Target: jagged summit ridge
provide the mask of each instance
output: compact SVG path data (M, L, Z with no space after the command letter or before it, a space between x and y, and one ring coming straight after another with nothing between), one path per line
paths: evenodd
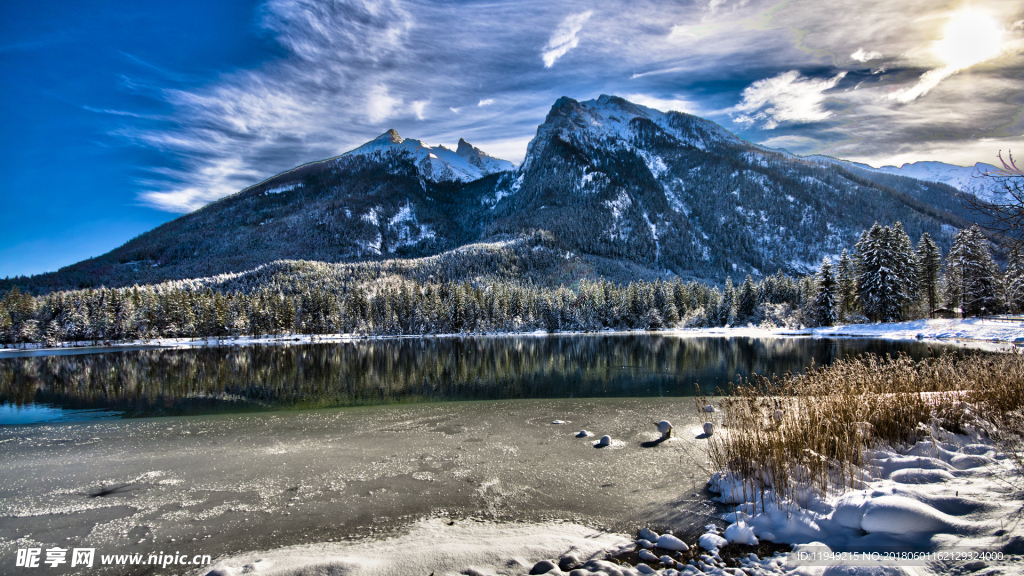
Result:
M342 155L342 158L355 156L388 153L410 154L422 178L436 182L448 181L469 182L497 172L514 169L514 164L491 156L460 138L457 151L450 150L442 145L432 146L411 138L402 138L395 129L390 129L378 137L355 149Z
M685 113L672 111L664 112L630 102L618 96L601 95L596 99L580 102L568 97L563 96L554 103L545 120L538 128L537 135L530 143L521 170L528 169L533 157L543 154L543 148L553 135L564 141L585 147L601 146L610 149L623 149L633 151L643 147L641 141L655 127L674 140L676 145L693 147L703 150L713 143L728 139L735 140L739 139L713 122Z

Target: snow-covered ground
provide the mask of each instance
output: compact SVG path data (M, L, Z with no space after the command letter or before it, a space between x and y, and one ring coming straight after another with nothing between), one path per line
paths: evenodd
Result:
M687 337L766 337L871 338L901 340L919 340L970 343L1019 344L1024 343L1024 322L1006 321L970 318L966 319L930 319L896 323L852 324L821 328L793 329L780 328L768 329L751 326L693 329L672 329L653 331L649 333ZM52 348L39 344L28 344L10 348L0 348L0 358L26 355L26 351L36 351L32 355L76 354L116 350L154 348L179 349L212 346L242 346L258 344L276 344L280 345L343 342L407 338L455 338L471 336L548 336L545 330L523 333L465 333L394 336L365 336L353 334L333 334L315 335L295 334L255 337L197 338L164 338L106 343L97 346L94 342L71 342ZM1005 351L1006 346L975 346L974 347ZM645 331L607 331L601 334L625 334ZM557 334L583 334L580 332L558 332Z
M870 465L862 471L863 487L822 498L809 492L798 502L777 499L769 488L766 496L730 476L713 475L711 489L720 494L717 500L736 509L722 518L733 523L724 531L728 541L755 541L759 539L803 545L792 553L775 557L775 566L765 562L751 563L752 574L778 572L798 567L802 573L821 573L829 564L846 565L859 564L856 574L898 574L925 570L931 573L1023 573L1024 528L1021 524L1023 477L1010 458L998 451L984 434L972 431L962 436L934 428L927 439L900 449L870 451ZM894 559L893 555L932 552L915 558ZM832 559L829 555L842 551L847 555ZM843 573L855 573L849 567Z
M993 342L1024 343L1024 322L1015 321L970 318L966 319L926 319L896 323L854 324L823 328L816 328L809 331L816 337L864 337L890 339L949 340L967 340Z

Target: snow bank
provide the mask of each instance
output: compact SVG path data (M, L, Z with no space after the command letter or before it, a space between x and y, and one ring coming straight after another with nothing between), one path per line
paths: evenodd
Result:
M716 500L734 507L735 511L723 515L722 519L731 523L725 531L725 540L731 542L754 543L759 539L834 549L874 552L894 547L917 550L931 550L955 547L999 553L1024 539L1024 527L1004 523L1003 519L1021 507L1013 495L1015 488L1006 478L1019 474L1008 458L997 453L988 441L978 436L957 435L934 429L935 437L897 450L869 450L870 463L862 472L868 480L865 489L824 496L804 492L795 502L778 498L771 488L767 488L764 499L749 481L743 482L728 474L715 474L710 481L710 489L717 494ZM877 565L857 568L857 574L901 573L898 567ZM719 545L712 541L713 534L705 534L700 543L706 548ZM793 559L795 553L780 556L780 560Z
M966 319L925 319L896 323L855 324L816 328L809 331L816 337L864 337L903 340L970 340L995 342L1024 343L1024 322L973 318Z
M622 534L605 533L572 523L504 524L466 520L449 525L449 519L436 518L417 522L407 534L391 539L358 543L326 543L315 545L289 547L262 553L251 553L220 560L209 569L198 573L225 576L253 573L263 576L283 576L304 573L331 574L337 576L392 576L398 574L435 574L439 576L453 574L519 575L528 573L538 561L559 557L570 552L577 558L603 557L607 550L616 550L632 544L631 539Z

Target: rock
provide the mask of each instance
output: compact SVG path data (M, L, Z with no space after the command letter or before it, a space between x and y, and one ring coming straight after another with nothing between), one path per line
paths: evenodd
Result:
M657 429L662 435L663 438L667 438L671 437L672 429L672 425L668 420L663 420L656 423Z
M703 425L704 433L705 437L710 437L713 435L714 427L713 423L709 422Z
M600 439L594 446L600 448L606 447L611 445L612 441L610 435L603 435Z
M638 555L641 560L649 562L659 562L659 558L647 549L643 549L639 551Z
M719 549L728 543L726 539L716 534L710 533L706 533L700 537L699 542L700 547L710 551Z
M566 554L559 559L558 564L559 569L565 572L571 571L582 566L582 562L578 558L571 554Z
M545 574L553 570L558 568L553 562L546 560L541 560L535 564L528 574L532 575L536 575Z
M783 410L780 409L776 409L773 414L773 418L776 423L780 423L782 421L784 414Z
M661 563L671 567L675 565L675 561L669 556L668 555L664 555L659 558L659 559Z
M640 538L654 542L659 538L659 534L656 533L646 527L641 530L639 534Z
M566 424L566 422L562 420L556 420L552 421L553 426L554 425L559 425Z
M666 534L659 537L655 545L659 548L675 551L685 551L689 550L688 545L673 535L669 534Z
M576 434L577 439L578 438L583 438L592 436L594 435L590 432L586 430L582 430Z
M643 548L648 549L652 548L656 545L653 542L647 539L639 539L638 541L637 539L637 544Z
M652 568L645 564L638 564L635 569L642 574L648 575L650 574L654 574L657 572Z
M713 405L709 404L705 406L704 411L710 413L712 413L716 411L715 407Z

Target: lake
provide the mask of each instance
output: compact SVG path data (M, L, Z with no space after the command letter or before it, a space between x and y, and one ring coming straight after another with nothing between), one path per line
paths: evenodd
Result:
M153 349L52 356L34 355L0 360L0 392L8 425L0 427L0 562L0 572L12 566L18 548L93 547L97 554L209 554L216 558L295 545L365 542L370 546L440 517L447 526L531 526L549 522L570 522L631 535L643 525L694 539L707 523L720 523L724 509L712 502L704 484L710 474L701 425L710 415L697 410L693 395L729 385L740 375L782 373L860 353L907 354L919 358L941 350L919 343L798 338L692 338L655 334L616 334L375 340L339 344ZM92 568L89 575L149 574L148 567L123 565ZM653 423L664 418L676 425L673 438L660 443ZM608 433L612 446L598 450L594 440ZM160 573L206 574L171 568ZM595 436L576 437L582 428Z
M883 340L731 337L686 337L646 333L636 334L492 336L369 340L338 343L201 347L192 349L107 350L90 354L39 355L39 351L0 359L0 424L87 420L99 418L222 413L448 401L553 398L681 397L713 393L736 382L737 375L797 373L813 363L819 366L862 353L890 354L905 353L917 359L953 346Z

